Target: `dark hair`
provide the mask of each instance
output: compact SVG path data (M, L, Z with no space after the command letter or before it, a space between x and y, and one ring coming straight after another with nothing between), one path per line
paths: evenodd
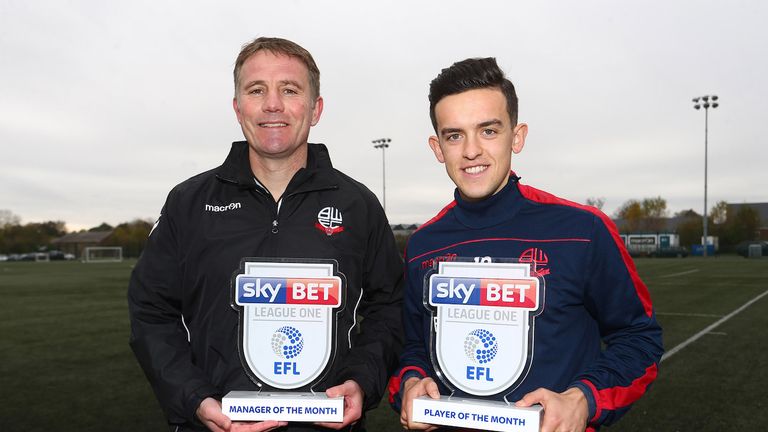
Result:
M499 67L494 57L487 58L471 58L455 63L451 66L442 70L438 76L430 84L429 100L430 104L430 116L433 127L437 133L437 123L435 115L435 107L440 100L447 96L464 92L469 90L485 88L498 88L506 98L508 112L513 128L517 123L518 101L514 86L505 76L503 71Z
M298 59L308 68L310 89L314 100L320 95L320 72L311 54L305 49L299 45L291 41L282 38L260 37L247 44L243 45L236 61L233 73L234 77L235 92L237 92L241 69L244 63L252 56L258 52L265 50L277 55L284 55Z

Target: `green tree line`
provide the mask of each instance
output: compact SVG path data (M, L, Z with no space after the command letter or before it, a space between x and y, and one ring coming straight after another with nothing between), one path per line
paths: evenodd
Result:
M55 249L54 240L67 234L65 222L58 221L35 222L22 224L20 218L8 210L0 210L0 254L18 254L36 252L43 252ZM147 238L152 227L152 223L146 220L137 219L129 222L122 223L114 227L105 223L86 231L112 231L111 235L103 241L102 246L119 246L123 248L123 257L138 257L145 246Z
M760 216L756 210L748 206L740 206L737 211L729 213L727 203L721 200L714 205L707 215L708 235L718 237L720 250L724 252L732 252L741 241L757 240L760 223ZM660 196L641 200L631 199L627 201L615 212L614 217L619 220L619 230L626 233L649 232L667 232L668 213L666 200ZM676 231L680 238L680 244L687 246L700 243L703 235L703 219L702 215L693 210L685 210L672 215L679 220Z

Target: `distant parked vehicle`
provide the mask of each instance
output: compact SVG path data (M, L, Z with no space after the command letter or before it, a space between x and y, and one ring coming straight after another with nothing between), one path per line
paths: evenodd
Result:
M689 253L688 249L684 247L670 247L666 248L661 248L649 254L650 257L675 257L679 258L688 257Z
M24 253L23 255L22 253L19 260L22 261L35 261L36 257L36 254L34 253Z
M66 259L65 254L64 252L57 250L53 250L48 252L49 259L53 261L54 260L64 260Z
M1 254L0 255L0 262L3 262L8 261L9 257L7 255Z
M736 247L736 251L738 255L745 257L749 257L749 249L751 245L761 245L762 255L764 257L768 256L768 241L757 240L759 241L744 241L739 243Z
M624 242L628 252L633 257L686 257L690 254L687 248L680 246L679 235L672 233L636 233L632 234L621 234L620 237Z

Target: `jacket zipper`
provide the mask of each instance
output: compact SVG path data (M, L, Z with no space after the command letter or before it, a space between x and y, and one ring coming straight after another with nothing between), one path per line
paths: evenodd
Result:
M274 218L272 222L272 228L271 230L272 234L277 234L279 231L278 225L279 225L278 219L279 215L280 208L283 200L282 196L278 201L277 203L276 210Z

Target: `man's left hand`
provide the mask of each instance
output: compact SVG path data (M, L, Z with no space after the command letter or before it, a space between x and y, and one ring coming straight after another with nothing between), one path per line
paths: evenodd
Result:
M562 393L556 393L544 388L540 388L527 394L519 401L515 405L519 407L527 407L539 403L544 407L544 413L539 432L584 432L587 426L588 406L586 397L579 388L571 388Z
M338 430L356 422L361 418L364 398L364 392L356 382L352 380L346 380L343 384L326 389L326 395L330 398L344 396L344 413L342 423L315 423L318 425L324 427Z

